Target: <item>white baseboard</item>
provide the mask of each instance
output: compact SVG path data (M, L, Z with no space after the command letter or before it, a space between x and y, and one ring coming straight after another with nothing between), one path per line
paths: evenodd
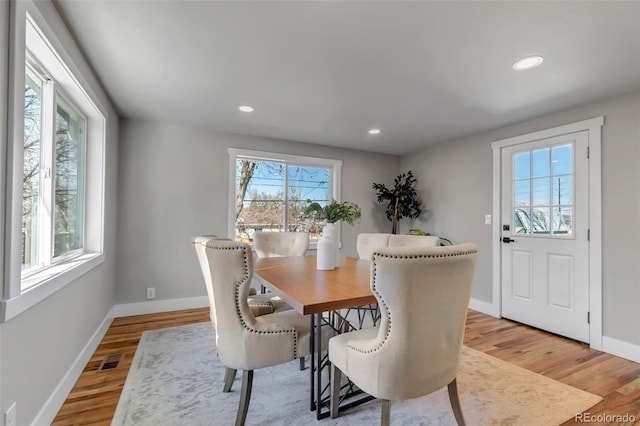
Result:
M130 303L115 305L114 308L114 317L118 317L138 315L165 312L188 309L201 308L209 306L209 301L207 296L201 296L199 297L195 297L175 299L155 300L144 302Z
M77 380L81 374L105 335L114 317L114 309L112 308L107 314L103 321L79 354L74 361L72 365L47 401L38 413L31 424L38 425L51 424L66 399L73 388Z
M499 306L495 306L494 304L476 299L471 298L469 305L469 308L476 311L492 316L496 318L500 318L500 310Z
M636 362L640 362L640 346L608 337L603 336L602 341L603 351L610 354L614 355Z

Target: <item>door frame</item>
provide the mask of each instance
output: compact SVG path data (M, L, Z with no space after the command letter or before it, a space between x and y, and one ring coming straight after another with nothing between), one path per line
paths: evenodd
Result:
M501 233L502 216L501 211L502 149L516 145L582 131L588 131L589 160L588 165L588 192L589 196L588 205L588 225L590 233L589 246L589 310L590 314L589 335L590 347L602 351L602 236L601 171L601 129L604 124L604 116L586 120L496 141L491 144L493 152L493 219L492 234L493 238L492 249L493 264L492 313L501 318L502 311L501 300L501 280L502 254Z

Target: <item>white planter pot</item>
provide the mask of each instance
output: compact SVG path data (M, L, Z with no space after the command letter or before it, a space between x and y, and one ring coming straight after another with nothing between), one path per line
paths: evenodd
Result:
M334 242L334 263L335 267L339 267L339 246L338 231L337 224L333 223L327 223L323 229L323 237L327 236L332 238Z
M318 240L317 247L317 270L331 270L335 268L335 259L336 245L334 239L330 236L324 234L323 231L323 236Z

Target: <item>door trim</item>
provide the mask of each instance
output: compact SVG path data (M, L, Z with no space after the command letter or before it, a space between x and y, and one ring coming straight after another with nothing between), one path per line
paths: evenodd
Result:
M589 333L590 347L602 351L602 235L601 174L601 129L604 124L604 116L590 119L501 140L496 141L491 144L493 152L493 206L492 249L493 265L492 314L501 317L501 272L502 246L499 241L502 234L500 227L502 222L501 209L501 173L502 149L507 147L577 132L582 131L588 131L589 156L590 160L588 165L589 207L589 226L590 232L589 255L589 296L590 328Z

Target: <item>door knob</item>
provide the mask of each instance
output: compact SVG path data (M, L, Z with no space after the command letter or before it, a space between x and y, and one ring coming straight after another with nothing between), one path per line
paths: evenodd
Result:
M515 242L515 240L508 237L503 237L502 240L503 243L508 243Z

